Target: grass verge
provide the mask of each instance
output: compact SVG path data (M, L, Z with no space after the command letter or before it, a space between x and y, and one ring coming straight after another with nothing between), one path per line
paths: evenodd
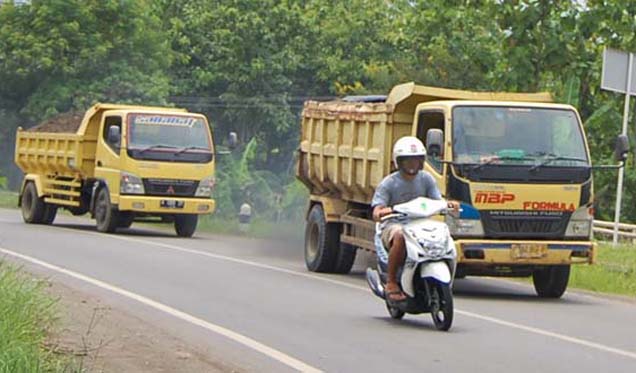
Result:
M55 354L44 347L48 332L55 322L55 301L45 295L43 290L44 282L32 279L5 262L0 261L0 372L56 372L73 371L70 360L66 357Z
M276 222L260 218L253 219L245 232L241 231L240 226L237 220L226 219L213 215L200 217L197 230L211 233L248 236L257 238L280 239L294 239L301 240L304 236L304 223L288 222L285 221L276 223Z
M572 265L569 287L576 288L598 292L624 295L636 297L636 247L624 245L615 247L605 244L599 244L598 251L597 263L593 265Z
M9 208L17 208L18 198L18 193L16 192L9 191L2 189L0 189L0 207Z

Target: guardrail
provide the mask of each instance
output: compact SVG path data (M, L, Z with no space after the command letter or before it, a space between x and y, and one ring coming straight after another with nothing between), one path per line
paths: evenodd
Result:
M594 220L593 225L593 230L596 235L609 236L613 236L614 230L614 223L612 222L598 220ZM618 223L618 237L625 239L630 239L636 242L636 225L632 224Z

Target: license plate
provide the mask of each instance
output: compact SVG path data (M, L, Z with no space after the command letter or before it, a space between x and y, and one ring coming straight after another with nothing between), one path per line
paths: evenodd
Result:
M542 258L546 257L548 253L548 249L547 244L513 244L511 247L511 257L514 259L535 259Z
M161 200L160 202L160 206L163 208L183 208L184 206L184 201L174 200Z

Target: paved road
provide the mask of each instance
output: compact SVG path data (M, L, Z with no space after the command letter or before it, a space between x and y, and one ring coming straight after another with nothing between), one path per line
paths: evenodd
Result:
M60 216L53 226L25 225L16 210L0 210L0 256L73 287L88 291L136 314L178 337L187 339L211 356L223 360L248 371L275 372L312 369L337 372L408 372L413 371L478 372L636 372L636 303L605 299L569 292L560 300L537 299L531 286L506 281L472 278L456 281L455 292L456 315L453 327L449 333L435 331L429 316L407 316L401 321L392 321L380 301L367 290L362 273L371 259L361 254L351 275L318 275L305 271L301 243L268 241L199 234L194 239L180 239L167 232L145 228L131 229L116 235L97 234L91 221Z

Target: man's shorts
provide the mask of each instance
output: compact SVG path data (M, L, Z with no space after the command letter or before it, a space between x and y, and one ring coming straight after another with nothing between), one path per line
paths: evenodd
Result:
M389 224L385 226L382 230L380 238L383 244L387 251L391 248L391 244L394 238L397 233L402 233L403 229L401 224L393 223L394 224Z

